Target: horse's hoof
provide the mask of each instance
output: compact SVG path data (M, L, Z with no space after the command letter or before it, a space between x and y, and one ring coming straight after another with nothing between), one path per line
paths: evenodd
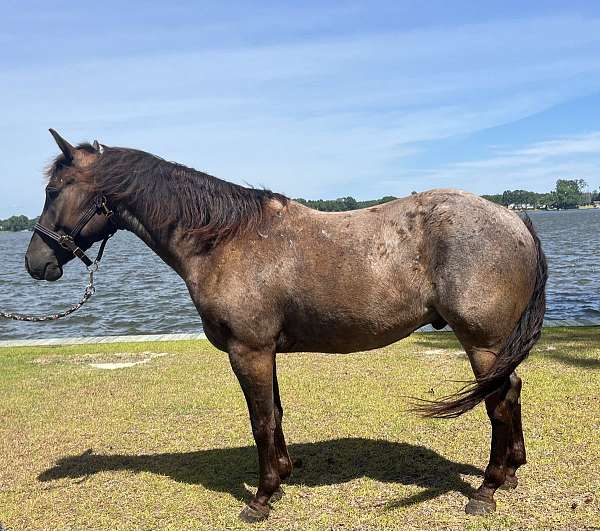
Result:
M465 513L472 515L483 515L491 513L496 510L496 503L494 500L490 501L486 501L473 498L470 498L465 508Z
M280 486L271 496L269 501L271 502L269 503L275 503L281 500L283 497L285 493L283 489Z
M500 488L504 490L509 490L516 489L518 485L518 479L517 477L513 475L514 476L507 476L505 481L503 484Z
M255 523L267 519L269 512L269 508L268 506L263 509L257 507L253 507L246 505L239 515L240 519L246 523Z

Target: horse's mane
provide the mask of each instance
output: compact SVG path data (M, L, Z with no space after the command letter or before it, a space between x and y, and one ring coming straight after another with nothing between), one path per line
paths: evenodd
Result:
M104 147L102 154L84 171L84 178L89 181L96 193L104 194L110 203L122 203L144 214L146 221L156 227L161 227L177 225L193 233L204 242L213 244L227 240L249 230L256 229L260 226L267 202L274 198L285 204L289 201L285 196L262 189L246 188L139 150L116 147ZM47 171L51 179L67 162L60 155ZM84 143L77 147L91 153L97 153L90 144Z

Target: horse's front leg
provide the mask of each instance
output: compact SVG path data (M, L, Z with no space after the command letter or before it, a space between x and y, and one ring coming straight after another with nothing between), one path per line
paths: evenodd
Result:
M276 419L273 387L274 349L255 349L249 348L244 345L237 344L229 350L230 362L243 390L248 407L252 429L258 452L260 473L258 490L254 498L240 513L240 517L247 522L255 522L267 518L270 510L268 502L273 494L279 489L280 483L278 453L275 444Z

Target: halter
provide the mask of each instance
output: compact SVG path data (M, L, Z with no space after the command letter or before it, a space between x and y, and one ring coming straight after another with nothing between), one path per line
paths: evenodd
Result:
M108 239L113 236L117 229L112 221L113 211L108 207L106 197L100 194L98 194L76 224L69 234L54 231L49 229L38 223L35 224L34 231L55 241L64 249L70 252L84 263L88 270L93 266L97 267L102 257ZM112 229L104 238L100 246L96 259L93 262L75 242L75 239L94 216L98 214L105 216L112 225ZM53 191L53 188L48 188L49 191Z
M74 312L86 303L95 292L94 279L94 274L98 269L105 247L110 237L114 235L118 228L112 220L113 211L108 207L106 197L102 195L97 195L69 234L53 231L36 222L34 231L56 242L63 248L69 251L84 263L88 272L88 282L81 300L67 309L57 313L46 315L34 315L0 311L0 317L12 319L18 321L38 322L53 321L67 316ZM93 262L75 242L75 239L92 218L97 215L104 215L112 226L110 230L104 238L100 246L96 259ZM50 191L56 190L54 188L46 188Z

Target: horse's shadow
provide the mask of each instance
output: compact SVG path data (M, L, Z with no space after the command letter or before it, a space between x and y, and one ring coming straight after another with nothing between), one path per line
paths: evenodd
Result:
M286 483L313 486L339 484L361 477L367 477L384 482L391 482L422 487L424 491L410 497L388 503L388 506L405 506L431 499L450 491L456 491L468 496L474 493L472 488L460 475L481 475L483 471L471 465L453 462L433 451L422 446L361 438L342 438L312 443L291 444L288 448L290 453L298 463L292 476ZM193 452L140 455L110 455L94 454L90 449L80 455L61 458L55 466L41 473L37 478L41 481L48 481L64 478L82 478L99 472L125 470L137 472L149 472L170 477L175 481L202 485L211 490L229 493L242 501L249 497L244 483L257 484L256 448L252 446L245 447L212 449Z

